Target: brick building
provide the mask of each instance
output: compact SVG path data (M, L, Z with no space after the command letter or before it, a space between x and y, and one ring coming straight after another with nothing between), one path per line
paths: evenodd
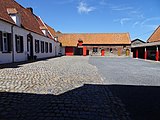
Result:
M158 26L158 27L148 39L146 43L138 44L139 45L134 45L132 46L133 56L134 58L138 58L147 59L159 61L160 59L160 26Z
M87 56L85 55L106 56L129 56L130 54L130 49L131 43L129 33L80 33L76 34L63 34L59 35L58 39L62 44L62 46L65 50L65 54L68 55L82 55Z

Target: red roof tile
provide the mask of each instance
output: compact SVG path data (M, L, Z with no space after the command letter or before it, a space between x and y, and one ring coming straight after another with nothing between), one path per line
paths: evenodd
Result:
M83 42L83 44L131 44L131 42L130 38L129 33L83 33L81 34L63 34L59 35L59 38L58 38L60 42L61 42L63 46L77 46L78 41L80 38Z
M4 20L13 24L15 24L14 22L9 15L7 11L8 8L16 9L19 14L20 14L21 18L22 26L26 29L42 35L43 35L42 31L40 30L39 25L34 15L27 9L18 4L16 1L12 0L0 0L0 19Z
M149 38L147 41L148 42L155 42L160 41L160 26L158 26L158 27Z

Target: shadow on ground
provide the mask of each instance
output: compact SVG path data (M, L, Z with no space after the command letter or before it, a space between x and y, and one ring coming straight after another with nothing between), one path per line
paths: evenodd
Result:
M96 120L130 120L130 118L134 120L159 120L160 118L160 87L154 87L134 86L112 85L85 85L57 96L48 94L46 95L35 94L21 93L16 93L0 92L0 120L63 120L77 119Z
M4 64L0 64L0 69L11 68L18 68L26 64L35 63L41 61L48 61L49 59L61 57L63 56L55 56L53 57L42 58L40 59L34 60L24 61L20 62L8 63Z

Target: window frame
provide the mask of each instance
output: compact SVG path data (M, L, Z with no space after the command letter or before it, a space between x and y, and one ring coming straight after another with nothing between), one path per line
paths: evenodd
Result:
M44 46L44 41L41 41L41 53L44 53L45 49L44 50L45 44Z
M15 39L16 45L15 43L16 47L16 52L19 53L23 53L24 51L23 37L24 36L16 35L15 34Z
M51 54L52 52L52 43L49 43L49 50Z
M3 47L2 52L6 52L4 53L8 52L8 48L9 50L8 45L8 39L7 32L2 32L2 39L3 45L2 43ZM5 35L7 36L4 36ZM6 42L5 43L5 41L6 41ZM5 48L6 48L6 49L5 50Z
M93 53L97 53L98 51L98 47L93 47Z
M48 42L45 42L45 52L48 53Z
M35 39L35 53L39 53L40 51L39 40Z

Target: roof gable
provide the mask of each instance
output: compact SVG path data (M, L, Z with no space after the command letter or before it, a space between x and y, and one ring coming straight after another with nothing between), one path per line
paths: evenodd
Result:
M158 27L149 38L147 41L148 42L155 42L160 41L160 26L158 26Z

